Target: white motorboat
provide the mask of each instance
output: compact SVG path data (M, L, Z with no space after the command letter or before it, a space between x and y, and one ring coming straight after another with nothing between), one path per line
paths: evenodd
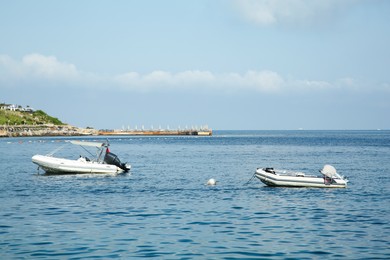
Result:
M322 176L308 175L304 173L300 172L295 172L283 170L277 170L273 168L258 168L255 173L256 177L265 184L269 186L297 187L307 187L330 188L347 188L347 179L339 175L334 167L330 165L325 165L321 171Z
M97 148L96 155L94 159L90 159L86 157L81 157L75 160L67 159L63 158L53 157L52 154L46 155L34 155L32 158L32 162L38 165L38 169L41 168L47 173L52 174L86 173L90 173L111 174L116 174L130 171L131 166L127 164L121 162L115 154L111 153L108 147L109 146L108 142L102 143L90 142L74 141L70 141L70 143L84 147L84 146L93 147Z

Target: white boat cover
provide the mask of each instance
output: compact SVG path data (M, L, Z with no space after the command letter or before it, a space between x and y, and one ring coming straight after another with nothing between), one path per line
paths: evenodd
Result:
M92 142L76 141L70 141L70 143L77 145L83 146L87 146L101 148L103 145L104 147L104 143Z
M321 171L321 173L328 177L332 178L335 177L339 177L339 176L336 171L336 170L333 166L329 165L325 165Z

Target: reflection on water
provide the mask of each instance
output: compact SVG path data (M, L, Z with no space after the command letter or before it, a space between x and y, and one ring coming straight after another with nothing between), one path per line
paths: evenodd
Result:
M132 137L110 138L111 150L132 165L131 173L116 176L104 175L49 175L37 174L36 166L31 163L31 156L37 153L48 153L63 143L66 138L44 138L0 139L1 170L0 187L0 242L2 259L23 258L120 258L139 257L180 258L298 258L344 258L353 259L390 257L389 190L390 132L355 132L340 131L318 132L262 131L258 132L222 132L212 137ZM350 177L348 189L273 188L264 186L259 180L253 180L246 185L257 167L274 167L316 173L326 163L333 164L341 174ZM78 152L66 149L61 151L61 156L79 156ZM219 183L215 186L204 185L211 178L215 178Z

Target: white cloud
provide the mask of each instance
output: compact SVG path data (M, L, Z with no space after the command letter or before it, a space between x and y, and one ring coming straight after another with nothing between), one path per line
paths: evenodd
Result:
M295 80L291 82L291 86L292 86L296 89L300 89L305 91L310 90L321 90L334 88L339 85L337 85L326 81L316 80Z
M285 83L284 79L277 73L272 71L264 70L266 71L249 71L244 75L242 84L245 85L251 88L253 88L260 91L278 91Z
M284 23L300 23L311 22L316 19L323 17L327 17L340 9L346 7L358 0L342 0L344 1L336 0L236 0L235 4L244 17L250 21L263 26Z
M30 73L35 76L50 79L73 79L78 78L79 74L75 66L75 65L63 62L59 62L56 57L52 56L46 56L39 54L31 54L26 56L22 60L22 64L23 68L27 69L29 74Z
M195 70L193 71L185 71L177 74L176 76L177 84L186 84L187 82L191 82L191 84L204 84L214 82L216 79L214 74L208 71L203 71Z
M39 54L31 54L24 56L20 62L14 60L8 56L4 55L0 55L0 71L3 71L3 75L1 76L0 80L5 81L6 80L11 81L16 79L19 80L42 80L65 81L77 80L80 78L80 74L77 70L75 65L63 62L58 61L56 57L52 56L46 56Z

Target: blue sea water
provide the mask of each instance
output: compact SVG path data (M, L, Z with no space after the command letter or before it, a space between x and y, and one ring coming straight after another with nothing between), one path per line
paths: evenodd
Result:
M92 140L106 140L99 137L19 138L0 138L0 259L100 259L116 258L121 259L154 257L161 259L390 259L390 131L215 131L213 137L198 137L194 136L110 137L111 151L132 165L131 173L115 176L93 175L64 175L58 176L37 174L37 167L30 160L34 154L46 154L60 147L56 155L77 158L82 151L66 142L71 139ZM333 164L341 175L349 176L349 186L345 189L281 188L267 187L256 179L249 181L258 167L271 167L316 173L325 164ZM209 178L215 178L218 182L216 186L205 186Z

